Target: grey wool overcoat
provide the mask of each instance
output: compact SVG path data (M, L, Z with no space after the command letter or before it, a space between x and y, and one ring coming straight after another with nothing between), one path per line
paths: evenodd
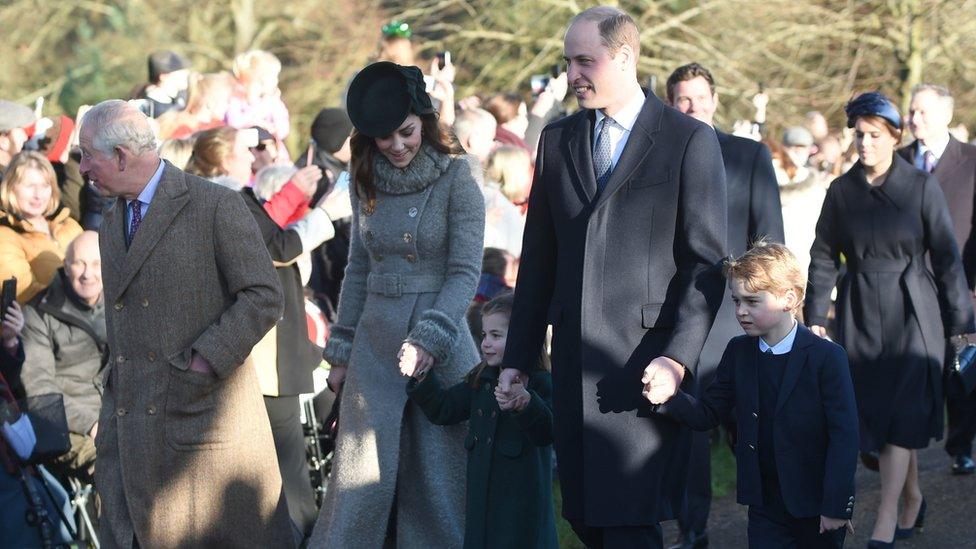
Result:
M110 359L102 381L105 387L96 440L97 452L96 484L103 506L100 537L103 547L132 547L134 536L141 547L290 547L294 545L269 424L253 367L241 366L254 346L282 314L282 291L272 263L253 217L237 193L183 172L167 163L150 205L128 250L125 243L126 202L119 198L107 212L99 231ZM216 375L187 370L194 351L209 361Z
M471 169L473 159L445 155L424 144L406 169L396 169L380 154L374 163L375 210L366 216L363 202L353 193L354 222L349 261L340 297L338 316L323 356L333 365L349 365L341 403L335 459L320 517L312 536L310 547L374 549L383 546L392 506L397 505L395 534L398 547L460 547L464 541L465 425L444 427L431 424L405 393L406 380L398 370L397 352L406 339L429 351L435 357L434 369L445 383L456 384L480 359L463 315L475 294L481 263L485 213L483 199Z

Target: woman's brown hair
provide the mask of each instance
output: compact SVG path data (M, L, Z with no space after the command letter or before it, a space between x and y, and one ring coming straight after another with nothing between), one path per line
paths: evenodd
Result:
M187 163L185 172L207 178L216 177L227 173L224 167L224 160L233 153L238 130L225 126L204 130L196 135L196 139L190 158Z
M884 127L896 140L896 147L901 140L903 133L903 129L898 128L885 118L875 115L865 115L861 116L858 116L857 119L863 119L872 124Z
M354 129L350 142L351 150L351 174L354 182L357 195L361 200L366 202L365 211L371 211L375 208L376 192L373 182L373 164L375 155L380 154L375 143L375 139L360 133ZM450 130L440 124L436 114L420 115L422 138L423 142L427 143L440 153L452 155L463 154L463 149L454 135Z
M45 217L49 217L57 211L60 205L61 193L57 184L55 172L49 160L41 153L34 151L24 151L14 156L0 183L0 210L18 217L23 217L24 212L17 200L13 188L22 181L27 171L32 170L39 171L51 187L52 191L48 206L44 213Z
M514 119L518 116L519 107L523 103L523 99L518 95L514 93L500 93L490 97L485 103L483 108L492 114L499 125L506 123Z
M514 293L507 291L498 295L483 305L481 312L482 317L493 314L503 314L510 319L514 304ZM487 363L483 360L468 373L465 379L466 383L477 389L481 388L480 376L486 367L488 367ZM544 347L539 354L536 371L550 371L551 369L549 356Z

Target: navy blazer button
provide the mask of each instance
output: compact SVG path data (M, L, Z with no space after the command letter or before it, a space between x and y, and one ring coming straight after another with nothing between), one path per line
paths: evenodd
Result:
M755 446L751 444L748 445L748 446L750 450L755 450Z
M753 412L752 414L753 418L759 419L758 418L759 416L757 412Z

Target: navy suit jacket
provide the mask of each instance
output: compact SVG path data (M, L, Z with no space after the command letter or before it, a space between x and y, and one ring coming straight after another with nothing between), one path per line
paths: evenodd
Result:
M777 401L774 423L775 459L783 500L789 513L797 518L822 515L842 519L851 519L854 503L854 479L858 450L858 419L850 370L845 352L839 345L816 336L801 324L798 328ZM738 498L740 504L761 506L763 502L758 449L759 439L758 337L742 336L730 340L715 376L700 401L682 391L656 410L698 430L710 430L735 407L738 436L736 449Z

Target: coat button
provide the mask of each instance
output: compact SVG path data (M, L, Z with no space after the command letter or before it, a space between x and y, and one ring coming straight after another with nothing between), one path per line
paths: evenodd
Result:
M376 261L383 261L384 257L382 254L376 254L375 257Z
M757 412L753 412L752 415L753 418L758 419L759 416Z
M476 434L474 437L474 442L477 443L478 441L478 437Z
M368 241L372 241L374 237L374 233L371 231L366 231L365 234L365 239Z
M406 260L411 263L416 263L417 259L415 254L407 254L405 257Z
M115 310L120 311L124 308L124 306L123 302L119 301L116 301L114 305Z
M750 444L748 446L749 449L754 451L756 449L754 445Z
M486 445L490 445L489 446L492 444L492 438L489 436L486 441Z
M495 410L492 410L491 414L490 415L492 418L496 417L497 413Z
M118 408L116 412L118 417L122 417L126 415L127 411L123 408Z
M147 357L150 362L154 362L156 358L156 354L154 352L150 351L147 355Z
M120 355L119 354L116 358L116 362L119 364L122 364L125 360L124 356Z
M413 236L411 233L407 232L408 233L404 233L403 238L404 242L409 243L413 242Z
M481 409L477 409L476 411L476 415L480 416L479 417L483 415L483 411Z
M148 415L155 415L156 413L156 408L154 405L150 405L149 407L148 405L147 411Z
M419 211L417 207L410 207L408 211L408 216L412 218L416 218L419 213Z
M144 308L146 308L149 306L149 302L148 298L143 298L141 302L141 306Z

